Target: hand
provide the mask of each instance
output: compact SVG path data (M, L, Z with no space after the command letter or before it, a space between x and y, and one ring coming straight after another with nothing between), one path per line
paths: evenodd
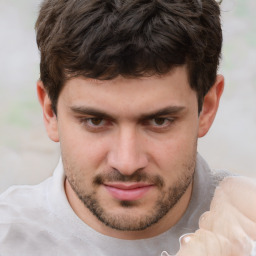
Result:
M181 240L181 246L179 251L175 256L251 256L256 255L256 250L253 249L256 239L256 183L247 178L241 177L226 177L220 184L216 190L210 206L210 211L204 213L199 220L199 229L195 233L184 236Z

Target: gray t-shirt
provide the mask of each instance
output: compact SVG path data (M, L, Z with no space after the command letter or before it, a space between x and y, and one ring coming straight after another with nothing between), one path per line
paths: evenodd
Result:
M77 256L83 255L104 256L160 256L162 251L166 251L170 254L175 254L179 248L179 238L184 234L194 232L198 227L198 221L201 214L208 210L213 195L216 187L221 180L228 174L224 172L212 172L204 160L198 154L191 200L185 213L177 224L167 231L153 238L137 240L125 240L109 237L95 231L79 219L70 206L66 197L64 189L64 181L65 177L61 160L52 176L40 184L33 186L13 186L0 196L0 256Z

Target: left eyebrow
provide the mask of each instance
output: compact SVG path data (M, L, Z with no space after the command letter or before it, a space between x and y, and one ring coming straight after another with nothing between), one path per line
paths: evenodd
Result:
M150 113L144 114L141 115L140 119L150 119L161 116L176 115L182 112L186 109L184 106L170 106Z

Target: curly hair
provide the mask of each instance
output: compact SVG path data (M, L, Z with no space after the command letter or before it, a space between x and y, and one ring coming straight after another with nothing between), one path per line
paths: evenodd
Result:
M105 80L114 78L119 75L129 78L166 74L173 68L177 66L186 65L190 85L197 93L200 112L204 96L215 82L220 58L222 43L222 35L219 4L214 0L91 0L43 0L38 19L36 23L37 42L41 55L40 72L42 81L52 103L52 107L55 112L59 94L63 86L68 79L78 76Z

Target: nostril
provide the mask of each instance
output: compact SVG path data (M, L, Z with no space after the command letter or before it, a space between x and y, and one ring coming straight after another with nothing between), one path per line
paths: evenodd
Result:
M108 161L109 167L119 171L121 173L126 176L129 176L136 172L144 169L148 164L147 156L142 153L136 153L134 152L129 154L127 151L125 154L122 152L112 152L108 157Z

